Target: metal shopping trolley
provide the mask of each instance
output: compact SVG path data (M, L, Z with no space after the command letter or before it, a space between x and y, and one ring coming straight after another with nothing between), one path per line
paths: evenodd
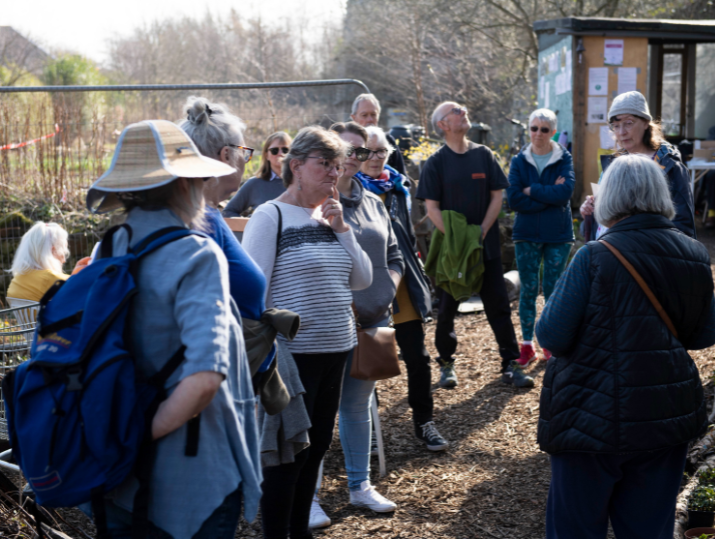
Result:
M11 308L0 311L0 381L12 369L29 358L31 346L36 324L37 311L40 303L8 298ZM7 420L5 414L5 407L0 388L0 440L8 440ZM6 461L11 457L11 449L0 453L0 467L19 472L19 467Z

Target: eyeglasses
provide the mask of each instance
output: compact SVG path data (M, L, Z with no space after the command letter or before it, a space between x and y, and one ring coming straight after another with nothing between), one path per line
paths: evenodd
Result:
M368 148L360 147L351 147L347 157L351 157L354 155L357 160L361 162L365 162L369 159L371 152Z
M326 173L330 173L335 169L338 175L342 175L345 169L342 165L336 165L324 158L319 156L307 156L306 159L320 159L324 160L317 163L324 168Z
M370 150L366 148L364 149L368 151L368 158L365 160L370 159L374 156L375 156L379 159L384 159L388 154L388 150L383 148L375 150Z
M253 148L241 146L237 145L229 144L226 146L240 150L240 154L246 164L250 161L255 150Z
M545 127L531 126L530 128L531 132L537 133L535 132L540 131L545 134L550 133L551 129L549 127Z
M274 148L269 148L268 151L274 156L278 155L279 151L284 155L289 153L290 149L287 147L272 147Z
M452 114L462 116L460 115L468 113L466 107L458 106L459 107L454 107L438 121L443 121L446 117Z
M620 123L615 123L609 124L609 129L614 132L620 131L622 129L625 131L630 131L636 123L635 121L630 120Z

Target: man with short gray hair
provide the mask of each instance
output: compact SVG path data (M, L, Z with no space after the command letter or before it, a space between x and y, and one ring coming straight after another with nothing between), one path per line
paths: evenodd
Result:
M379 101L373 94L365 93L357 96L353 103L351 116L352 120L364 127L373 126L378 126L381 109ZM395 139L390 134L386 132L387 142L396 150L390 154L387 164L401 174L406 176L406 171L403 157Z
M470 142L466 136L471 126L466 108L454 102L444 102L437 107L432 115L432 124L435 132L444 138L445 144L429 158L423 167L416 197L424 200L430 219L441 232L445 232L441 211L448 210L464 214L468 224L480 226L482 231L484 270L481 296L487 318L497 341L502 362L502 382L521 387L533 387L533 379L525 374L516 360L521 356L511 318L511 310L502 271L499 231L497 219L502 205L502 191L510 184L490 148ZM457 386L453 355L457 347L457 337L453 326L459 303L446 290L438 289L439 311L435 335L435 341L442 372L440 384L443 388Z

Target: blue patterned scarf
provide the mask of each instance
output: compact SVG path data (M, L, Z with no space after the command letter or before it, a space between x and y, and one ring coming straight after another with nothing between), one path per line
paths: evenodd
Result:
M374 194L381 195L395 189L405 194L407 203L408 211L411 211L411 196L409 191L403 183L404 177L389 165L385 165L383 174L380 178L376 179L360 171L358 171L355 175L366 189ZM384 177L387 172L387 178Z

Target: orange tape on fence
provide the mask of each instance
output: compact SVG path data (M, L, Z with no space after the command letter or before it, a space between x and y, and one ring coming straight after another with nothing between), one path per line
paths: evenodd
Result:
M9 150L21 148L35 143L41 140L48 139L53 137L57 135L60 131L58 124L55 124L55 132L50 134L45 135L38 138L23 142L20 143L10 144L4 146L0 146L0 150Z

